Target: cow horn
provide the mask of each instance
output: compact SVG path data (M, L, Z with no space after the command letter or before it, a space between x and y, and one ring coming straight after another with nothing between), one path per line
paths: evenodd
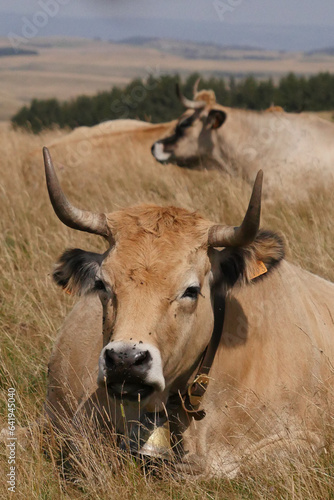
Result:
M43 147L43 152L46 178L47 186L50 199L55 212L59 219L66 225L71 228L100 235L108 239L110 235L109 232L105 214L101 213L99 214L81 210L73 206L68 200L62 190L54 168L50 154L47 148Z
M176 87L176 91L179 99L184 106L189 109L201 109L205 107L207 102L203 101L193 101L185 97L182 93L179 85L177 82Z
M259 228L260 223L261 203L262 186L263 178L263 172L261 169L257 175L247 211L241 226L237 227L219 225L215 225L210 228L208 236L208 245L212 247L233 247L246 245L252 242L255 238Z
M195 98L198 91L198 88L201 78L200 76L195 82L193 88L193 95Z

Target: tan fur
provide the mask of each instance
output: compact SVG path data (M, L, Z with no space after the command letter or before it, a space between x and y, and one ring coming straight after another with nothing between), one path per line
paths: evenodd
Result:
M129 147L133 147L132 139L134 138L141 142L146 141L148 154L152 142L162 136L170 133L175 125L175 121L159 124L154 124L138 120L124 119L106 121L91 127L83 126L77 128L63 136L47 144L52 153L59 151L63 154L65 150L67 160L66 165L71 167L71 163L75 163L78 156L82 161L82 157L93 156L97 148L108 149L118 137L129 142ZM40 157L40 147L31 153L31 156Z
M324 419L333 400L332 390L334 357L334 285L294 266L283 260L260 279L248 284L244 281L227 292L225 299L225 323L220 325L221 339L210 373L210 383L203 401L207 416L199 421L194 421L177 408L174 415L174 431L182 441L183 452L178 447L174 450L183 456L182 465L191 471L194 464L200 464L200 473L207 475L234 474L244 457L254 449L267 449L268 442L274 447L285 439L292 443L305 430L323 443ZM224 251L206 248L207 229L213 224L197 214L173 207L164 208L147 205L123 210L108 215L108 223L113 232L115 243L102 264L102 277L113 290L113 299L102 307L98 297L90 295L82 298L67 318L51 357L47 406L50 417L61 427L64 415L77 421L87 411L90 418L93 403L96 411L114 424L119 431L125 432L124 421L119 405L107 395L105 388L97 386L98 357L103 345L102 330L102 309L112 323L112 340L120 341L148 342L160 350L166 387L163 393L155 394L149 404L161 409L170 395L185 390L186 384L191 381L196 367L213 331L212 283L220 272L220 264ZM245 255L246 276L250 275L255 261L261 259L269 265L271 261L282 257L282 246L275 235L260 234L252 245L235 250ZM188 285L198 278L202 292L196 302L179 297ZM138 406L126 404L124 408L129 427L138 417ZM223 309L223 299L216 295L217 304Z
M128 208L118 212L114 212L107 217L110 229L117 239L128 238L133 236L135 238L145 235L150 234L156 237L164 237L170 241L179 237L185 238L187 237L193 241L206 237L205 231L208 227L208 223L201 215L196 212L190 212L184 209L175 207L158 207L154 205L142 205L136 207Z
M178 134L176 129L167 137L163 135L156 153L156 158L171 162L201 169L215 168L224 171L233 176L241 176L252 184L259 169L263 169L266 181L265 192L269 197L278 190L282 193L282 197L291 202L307 198L310 189L334 182L334 124L315 116L304 113L286 113L278 107L271 107L266 111L253 111L229 108L216 103L214 94L209 90L202 90L196 94L195 100L203 100L207 105L200 111L196 111L195 118L190 126L183 129L182 134ZM224 113L226 118L220 127L216 128L206 120L212 110ZM189 109L180 118L180 123L187 117L193 115L194 111Z
M116 242L117 256L112 253L112 272L116 279L124 284L128 282L147 285L155 294L155 290L163 284L167 275L171 273L171 261L177 267L178 261L182 260L182 253L189 259L191 254L201 248L206 248L208 227L210 223L195 212L190 213L186 210L174 207L157 207L153 205L143 205L108 214L108 224ZM180 257L176 261L175 248L179 250Z
M202 90L198 92L197 92L194 98L195 101L204 101L208 105L214 106L216 103L216 97L214 91L210 90Z
M271 262L274 261L280 262L280 261L284 256L282 248L280 242L275 235L265 239L257 239L254 243L250 245L245 252L244 256L246 263L245 270L245 281L247 282L251 281L252 277L257 275L259 266L259 261L264 263L268 270L270 268Z
M284 112L284 109L280 106L278 106L273 104L264 111L269 112Z

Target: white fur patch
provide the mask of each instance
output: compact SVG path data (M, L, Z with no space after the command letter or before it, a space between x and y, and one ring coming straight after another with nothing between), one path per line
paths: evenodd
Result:
M156 142L153 147L152 152L155 158L159 161L168 161L171 156L171 153L166 153L164 150L164 146L162 143Z

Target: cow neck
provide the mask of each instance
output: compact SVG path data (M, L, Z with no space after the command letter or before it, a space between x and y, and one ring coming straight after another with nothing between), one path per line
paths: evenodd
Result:
M222 335L225 311L225 297L216 294L214 298L214 327L210 341L203 354L199 365L194 375L193 373L186 387L181 393L180 389L177 394L171 396L167 403L167 408L172 409L180 405L185 413L196 420L201 420L206 414L205 410L200 408L202 400L207 390L210 379L209 375Z

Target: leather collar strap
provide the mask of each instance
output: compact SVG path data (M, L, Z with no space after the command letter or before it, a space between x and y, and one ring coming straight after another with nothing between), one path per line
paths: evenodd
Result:
M206 414L205 410L199 408L208 386L210 380L209 373L215 357L221 338L223 328L225 308L225 302L222 296L219 296L214 299L214 327L211 339L205 351L201 362L193 382L188 385L185 395L182 396L179 390L179 396L183 410L190 416L191 416L196 420L201 420Z
M206 414L204 409L200 410L199 407L206 391L210 380L209 373L212 365L220 342L223 329L225 309L225 299L220 295L215 293L214 306L214 327L211 339L205 351L197 373L192 383L189 384L187 388L186 394L182 396L179 390L179 396L183 410L196 420L202 419ZM267 272L267 268L262 261L258 261L255 273L251 278L252 280Z

